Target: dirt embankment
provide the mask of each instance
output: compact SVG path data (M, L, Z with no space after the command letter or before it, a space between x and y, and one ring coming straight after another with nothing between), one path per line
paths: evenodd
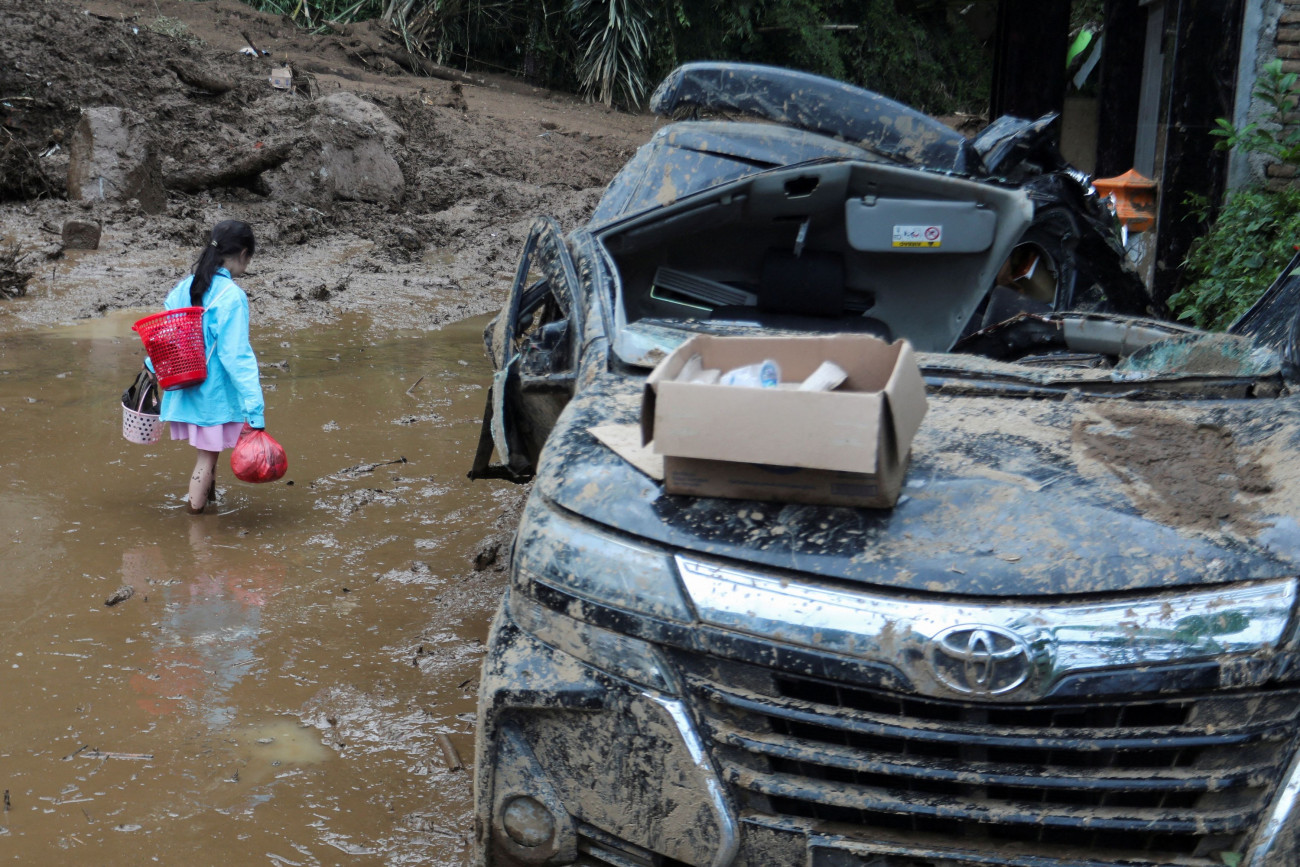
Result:
M446 77L417 76L402 68L400 48L376 25L357 26L342 34L314 37L232 0L95 0L84 6L58 0L0 0L0 249L15 249L33 275L24 297L0 301L0 328L92 317L120 307L153 307L190 264L212 223L229 217L253 223L261 249L245 282L260 320L294 328L349 312L369 312L378 326L430 327L499 306L533 215L552 214L568 229L583 222L610 177L654 128L653 118L616 113L513 81L428 70ZM66 251L63 228L72 219L103 228L97 251ZM284 64L293 70L293 89L276 89L268 78ZM263 55L240 54L250 40Z

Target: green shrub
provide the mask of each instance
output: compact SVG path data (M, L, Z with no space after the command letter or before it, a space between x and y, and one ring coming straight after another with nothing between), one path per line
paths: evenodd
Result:
M1244 190L1231 194L1220 210L1209 232L1194 243L1185 262L1184 276L1189 282L1169 299L1168 304L1177 317L1201 328L1212 330L1226 328L1255 302L1296 252L1296 245L1300 243L1300 189L1286 188L1275 191L1260 189Z
M568 10L579 45L585 46L578 61L578 72L581 91L609 106L617 99L623 105L639 105L652 83L647 75L650 39L648 31L654 19L654 6L647 0L572 0Z
M707 0L680 0L681 17L673 28L677 31L671 56L664 55L656 73L660 77L679 62L703 59L736 60L795 68L851 83L880 93L930 113L983 112L987 107L992 57L991 45L974 37L962 12L984 1L954 4L936 0L918 0L903 7L892 0L742 0L720 4Z
M440 63L473 66L514 73L542 86L576 90L603 102L638 108L661 77L680 63L695 60L733 60L788 66L856 84L933 113L982 112L987 107L991 45L973 35L968 24L971 9L991 8L994 0L915 0L905 5L890 0L519 0L243 0L261 11L285 16L302 27L321 32L337 24L379 17L399 34L408 49Z
M1300 190L1288 187L1277 190L1262 188L1239 190L1229 194L1215 217L1208 233L1194 242L1184 263L1183 288L1168 299L1169 309L1179 318L1205 329L1225 329L1258 299L1294 254L1300 241ZM1216 150L1235 149L1244 154L1264 154L1286 165L1300 164L1300 132L1282 124L1289 112L1293 111L1300 93L1296 73L1284 73L1279 59L1267 63L1256 80L1252 95L1266 106L1262 119L1237 129L1222 117L1210 134L1220 138ZM1201 201L1198 216L1206 223L1212 218L1207 202Z
M1253 89L1253 96L1266 105L1263 122L1252 122L1237 130L1224 117L1216 120L1217 128L1209 133L1222 139L1215 145L1218 150L1236 149L1244 153L1259 153L1273 157L1284 164L1293 165L1300 163L1300 129L1283 126L1283 120L1294 110L1300 95L1297 85L1298 74L1284 73L1281 59L1273 59L1262 69Z
M859 6L859 29L844 33L842 38L845 66L852 71L851 81L929 113L939 115L957 112L983 113L988 105L992 56L991 47L973 38L958 13L940 8L927 16L897 14L892 1L874 0Z
M333 23L344 23L376 17L384 12L384 0L243 0L259 11L288 17L296 24L308 29L323 30Z

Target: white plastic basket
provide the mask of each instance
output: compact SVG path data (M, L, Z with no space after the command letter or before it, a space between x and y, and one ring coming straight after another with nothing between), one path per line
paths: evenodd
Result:
M131 443L144 445L156 443L161 439L164 424L159 415L138 412L123 403L122 407L123 413L122 433L124 438Z

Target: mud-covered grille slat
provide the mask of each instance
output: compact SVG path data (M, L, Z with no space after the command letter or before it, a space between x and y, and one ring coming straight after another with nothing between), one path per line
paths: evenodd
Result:
M829 823L846 835L856 827L861 839L925 839L965 850L1011 844L1051 859L1085 850L1100 863L1222 865L1216 853L1244 851L1291 757L1300 689L1232 693L1005 703L935 698L816 679L684 653L676 659L717 763L738 801L754 812L781 820Z
M711 699L737 709L762 713L767 716L853 733L901 738L912 742L967 743L974 739L989 748L1049 750L1054 749L1078 749L1081 740L1086 741L1089 749L1133 750L1150 749L1162 750L1243 744L1266 739L1283 740L1286 736L1285 725L1245 727L1241 730L1210 734L1193 728L1149 729L1118 729L1101 736L1094 730L995 730L961 725L945 726L919 721L914 725L901 725L876 714L833 709L796 699L774 699L750 697L716 687L702 685L697 688Z
M846 747L824 745L814 748L797 739L771 735L759 736L743 734L719 725L716 740L754 753L791 761L825 765L855 772L971 784L1032 788L1079 788L1114 791L1206 792L1267 783L1276 769L1269 765L1248 765L1242 768L1167 778L1150 776L1150 771L1121 769L1075 770L1069 778L1063 778L1042 767L952 762L935 759L915 759L900 754L881 756Z
M1005 825L1170 834L1233 834L1246 830L1248 818L1238 813L1198 811L1194 816L1184 810L1137 813L1113 808L1060 808L1044 813L1040 805L971 801L963 803L947 803L902 792L843 784L821 789L816 796L828 806ZM746 790L789 799L808 797L807 787L798 776L783 774L765 774L733 768L726 775L730 782Z

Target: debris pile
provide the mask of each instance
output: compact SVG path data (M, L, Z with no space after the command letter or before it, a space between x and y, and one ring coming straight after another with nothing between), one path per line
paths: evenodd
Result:
M0 201L28 199L52 194L57 187L43 169L39 160L10 130L0 126ZM5 104L0 103L0 121L3 117Z
M34 275L34 271L24 264L28 257L17 244L13 244L0 248L0 297L9 298L20 297L26 295L28 282Z

